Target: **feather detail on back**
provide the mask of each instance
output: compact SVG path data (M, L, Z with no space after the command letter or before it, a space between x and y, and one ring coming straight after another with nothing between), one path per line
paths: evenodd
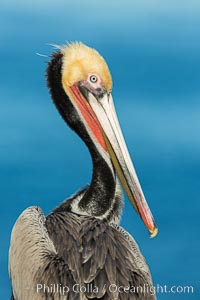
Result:
M18 219L13 229L11 240L9 269L12 282L14 299L19 300L35 299L33 300L52 299L74 299L81 300L85 299L132 300L137 299L154 300L155 296L147 294L140 290L134 290L134 293L120 293L112 287L126 287L130 288L144 287L145 284L151 287L152 283L150 272L144 259L134 239L122 228L115 224L110 224L106 221L92 217L84 216L78 216L72 213L60 211L54 212L45 218L40 208L36 207L30 207L24 211ZM67 287L69 290L64 294L62 287ZM79 291L79 287L83 287L84 292Z

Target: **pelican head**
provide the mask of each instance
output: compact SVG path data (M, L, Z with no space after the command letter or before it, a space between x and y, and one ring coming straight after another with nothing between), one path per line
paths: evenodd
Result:
M155 224L153 217L146 201L137 176L125 142L121 130L115 110L111 93L112 89L112 79L107 64L101 55L95 50L81 43L74 43L61 47L59 53L55 54L54 59L60 60L60 78L48 74L49 87L54 100L61 94L67 96L69 100L68 104L63 100L59 102L54 101L60 112L63 117L72 128L81 136L79 125L83 126L94 145L99 152L110 165L114 173L116 172L125 191L132 205L143 221L150 233L151 237L156 236L158 230ZM51 87L56 84L56 80L61 82L60 91ZM70 105L76 113L72 116L69 115L68 105Z

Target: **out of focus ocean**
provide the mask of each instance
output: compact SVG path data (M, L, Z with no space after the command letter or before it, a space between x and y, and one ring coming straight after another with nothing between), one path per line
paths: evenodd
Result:
M113 76L113 96L123 132L145 194L159 228L159 235L154 239L150 239L144 226L129 204L127 198L121 224L135 237L150 266L155 285L178 286L180 291L168 293L157 293L158 300L200 299L200 195L200 21L200 2L195 0L187 1L129 0L109 1L38 1L30 2L22 0L16 2L2 0L0 12L0 65L1 69L0 90L0 185L1 197L0 220L0 299L4 300L9 299L11 290L7 268L9 242L12 226L21 212L30 205L40 205L46 214L60 202L80 188L90 182L92 167L88 151L83 143L63 122L52 103L46 87L45 74L48 57L40 57L36 53L49 56L52 52L51 43L60 44L76 40L81 41L98 50L105 57ZM181 286L193 286L193 293L182 292Z

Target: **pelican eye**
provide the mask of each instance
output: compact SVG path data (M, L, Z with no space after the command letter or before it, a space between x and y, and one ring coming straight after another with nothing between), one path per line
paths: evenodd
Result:
M98 79L96 75L92 75L90 76L90 80L92 83L96 83L98 80Z

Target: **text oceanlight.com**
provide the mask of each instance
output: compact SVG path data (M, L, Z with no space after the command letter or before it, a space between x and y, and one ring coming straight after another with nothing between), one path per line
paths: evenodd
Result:
M37 289L37 293L47 293L65 295L70 292L79 293L90 293L97 294L100 292L106 291L107 290L111 293L118 293L145 294L149 294L153 295L158 294L193 294L194 292L194 287L192 286L181 286L173 285L175 286L162 285L158 284L154 286L151 286L147 284L142 285L138 286L117 286L116 284L112 284L108 285L105 284L101 290L97 286L90 284L86 285L74 284L72 287L64 286L60 284L52 284L48 285L44 284L39 284L38 282L36 289Z

